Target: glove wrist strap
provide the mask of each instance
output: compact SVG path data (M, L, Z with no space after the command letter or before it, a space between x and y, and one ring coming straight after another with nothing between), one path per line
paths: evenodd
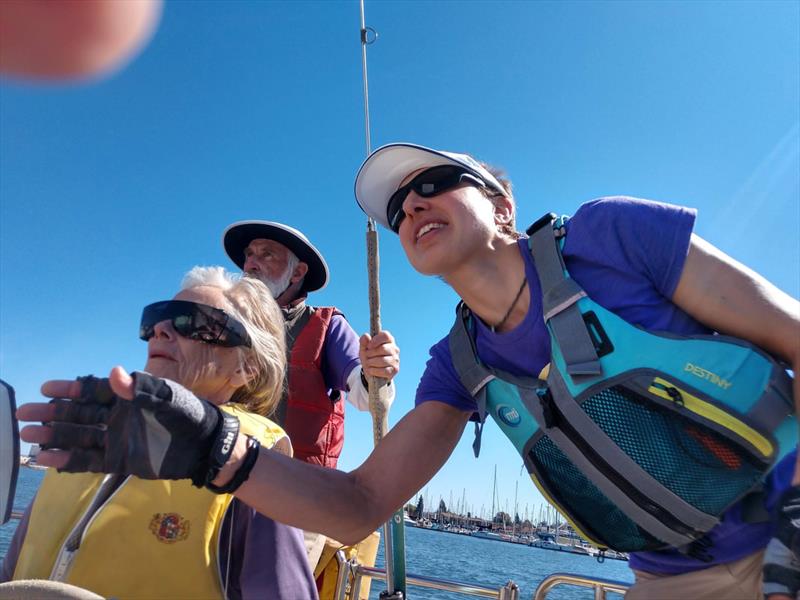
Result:
M209 481L205 487L211 491L218 494L230 494L237 490L248 478L259 456L260 442L256 439L248 436L248 441L247 452L242 464L228 483L222 486L215 486Z
M215 436L213 445L209 453L208 460L205 471L199 473L193 479L193 485L199 487L208 484L216 478L222 468L228 461L235 446L239 431L239 419L222 411L220 422L219 429Z

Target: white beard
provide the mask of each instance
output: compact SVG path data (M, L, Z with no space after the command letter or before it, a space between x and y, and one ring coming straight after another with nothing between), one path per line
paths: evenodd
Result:
M285 273L277 279L273 279L265 275L258 276L254 274L248 274L252 277L255 277L264 283L268 287L274 299L276 299L287 290L291 282L292 270L288 266Z

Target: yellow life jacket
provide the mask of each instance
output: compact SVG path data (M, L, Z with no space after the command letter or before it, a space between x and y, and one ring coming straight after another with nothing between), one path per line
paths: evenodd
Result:
M335 600L337 583L339 579L339 564L335 557L337 550L342 550L347 561L355 558L360 565L371 567L375 565L380 539L380 533L374 530L369 536L353 546L345 546L333 539L327 538L321 555L314 572L314 576L317 582L320 600ZM367 578L362 581L358 598L352 598L352 590L348 590L346 596L347 600L368 600L370 595L371 578Z
M105 597L126 598L223 598L218 561L219 536L224 517L233 497L227 494L219 495L192 486L189 480L145 480L130 476L98 507L91 506L108 475L90 473L76 474L59 473L51 469L46 475L35 499L27 531L14 573L14 579L50 579L67 583L90 590ZM235 405L221 407L240 419L240 431L258 439L265 447L270 447L287 434L279 427L265 418L247 412ZM64 546L83 519L89 519L77 549L70 551Z

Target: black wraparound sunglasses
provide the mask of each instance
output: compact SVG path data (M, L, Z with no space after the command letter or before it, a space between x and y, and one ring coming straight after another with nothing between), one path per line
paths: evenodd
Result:
M251 342L243 324L220 309L195 302L178 300L169 300L154 303L144 307L140 324L139 337L146 342L155 335L154 328L157 323L169 320L177 333L186 338L224 347L250 346Z
M387 219L391 230L397 233L401 223L405 217L402 207L407 196L412 190L421 197L429 198L443 193L464 183L481 187L487 187L486 182L476 175L464 168L453 165L441 165L426 170L420 173L407 183L396 190L390 198L387 208Z

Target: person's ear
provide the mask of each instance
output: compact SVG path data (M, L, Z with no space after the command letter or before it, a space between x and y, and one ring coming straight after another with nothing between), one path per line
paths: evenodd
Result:
M514 208L513 204L509 198L503 195L499 195L492 198L494 209L494 220L497 225L502 226L510 224L514 219Z
M290 279L292 284L296 283L304 277L308 271L308 265L303 262L299 262L295 268Z

